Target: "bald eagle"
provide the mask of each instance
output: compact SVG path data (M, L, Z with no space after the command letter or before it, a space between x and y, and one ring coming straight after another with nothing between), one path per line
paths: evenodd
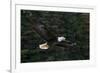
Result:
M37 32L40 36L40 37L44 38L42 39L46 41L46 42L39 44L39 48L42 49L47 49L51 47L52 45L55 46L64 47L66 47L64 48L69 47L76 45L67 40L66 39L64 36L59 36L55 35L54 31L51 31L52 27L48 27L47 25L43 24L42 24L37 20L36 20L32 17L27 17L28 22L33 26L31 28L33 29L31 30ZM56 29L55 28L55 30L56 30Z

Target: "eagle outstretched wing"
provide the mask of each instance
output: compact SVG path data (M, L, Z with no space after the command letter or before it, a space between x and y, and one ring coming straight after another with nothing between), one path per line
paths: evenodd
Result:
M46 41L52 41L53 39L53 41L57 40L56 36L54 32L49 30L50 29L47 25L41 24L38 20L34 20L33 17L27 17L28 22L33 26L31 27L33 31L35 31Z

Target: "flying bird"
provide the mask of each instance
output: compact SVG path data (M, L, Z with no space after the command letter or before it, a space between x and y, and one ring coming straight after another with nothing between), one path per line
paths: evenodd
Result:
M46 41L46 42L39 44L39 48L42 49L46 49L51 48L49 47L53 45L53 46L66 47L64 48L68 47L76 45L67 40L66 39L64 36L60 36L54 35L57 33L54 33L56 32L49 30L53 28L49 27L45 24L41 24L38 20L34 19L34 17L27 17L28 22L32 25L32 31L33 31L37 32L40 36L40 37L44 38L42 39ZM56 29L55 28L55 30L56 30Z

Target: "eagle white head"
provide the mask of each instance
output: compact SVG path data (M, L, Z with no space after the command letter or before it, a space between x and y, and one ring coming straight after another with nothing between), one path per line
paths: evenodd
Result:
M66 39L66 38L62 36L57 38L58 42L65 41Z

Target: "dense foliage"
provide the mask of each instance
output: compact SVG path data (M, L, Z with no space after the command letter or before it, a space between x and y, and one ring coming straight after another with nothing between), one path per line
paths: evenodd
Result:
M85 13L71 12L61 12L43 11L25 10L21 10L21 61L22 63L29 62L36 62L53 61L57 61L74 60L84 60L89 59L89 13ZM69 47L63 47L55 46L50 46L50 48L46 50L43 50L38 47L40 43L47 41L42 38L34 29L35 26L36 28L38 24L41 27L43 27L48 30L48 31L56 36L62 36L66 37L66 40L70 41L71 44L75 43L77 44L73 46L69 46L66 42L65 44ZM52 37L54 35L48 35ZM39 30L43 31L40 29L39 29ZM46 34L45 36L47 36Z

